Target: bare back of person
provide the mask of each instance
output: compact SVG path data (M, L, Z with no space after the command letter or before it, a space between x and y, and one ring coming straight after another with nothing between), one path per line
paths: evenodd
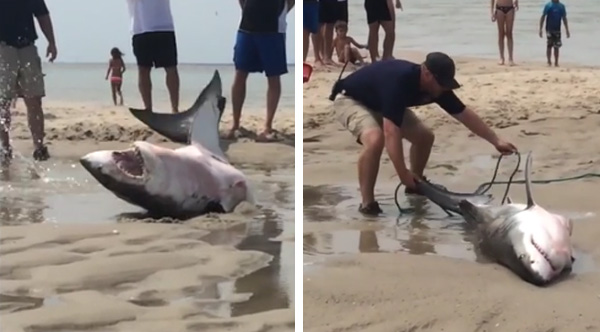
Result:
M109 61L109 65L111 73L111 78L114 77L122 78L123 76L124 63L122 59L110 59Z

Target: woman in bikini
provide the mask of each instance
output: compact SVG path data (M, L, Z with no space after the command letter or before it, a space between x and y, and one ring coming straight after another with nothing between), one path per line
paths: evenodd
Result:
M123 74L126 70L126 68L122 57L124 54L116 47L111 49L111 59L110 59L105 79L108 80L110 74L110 81L113 101L115 106L117 103L117 94L120 99L119 105L123 105L123 96L121 90L122 83L123 79Z
M500 57L499 65L505 65L504 48L504 41L506 38L506 44L508 49L509 63L510 67L514 65L513 52L513 28L515 15L515 11L518 10L518 0L491 0L491 20L497 22L498 32L498 44Z

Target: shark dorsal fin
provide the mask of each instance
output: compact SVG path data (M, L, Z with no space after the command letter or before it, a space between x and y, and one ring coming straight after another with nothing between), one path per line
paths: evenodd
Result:
M527 155L525 167L525 183L526 187L527 205L527 209L534 207L536 204L533 198L531 188L531 183L530 176L532 161L532 152L529 152Z
M213 78L203 91L199 97L191 108L196 110L190 129L188 139L188 143L204 149L211 153L217 159L223 162L228 163L227 159L220 145L219 128L220 121L223 110L219 107L222 97L222 86L219 73L216 70Z

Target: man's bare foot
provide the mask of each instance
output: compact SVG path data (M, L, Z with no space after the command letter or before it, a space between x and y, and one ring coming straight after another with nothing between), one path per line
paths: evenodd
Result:
M554 65L555 67L559 67L559 65L556 61Z
M318 59L316 59L313 66L316 68L321 67L325 65L323 61L324 60Z
M336 65L336 63L331 59L325 59L323 62L325 65L330 66Z
M504 65L505 64L505 60L502 58L501 58L498 63L498 65Z
M509 66L516 66L515 62L513 60L509 60Z

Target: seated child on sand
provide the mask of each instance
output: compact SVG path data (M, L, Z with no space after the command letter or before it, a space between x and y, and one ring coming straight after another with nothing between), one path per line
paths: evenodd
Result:
M355 64L362 65L364 64L363 57L360 53L357 48L350 46L353 45L359 48L364 49L368 47L365 45L358 44L352 37L347 35L348 29L347 23L342 21L338 21L335 26L336 36L333 42L339 62L343 63L348 62Z

